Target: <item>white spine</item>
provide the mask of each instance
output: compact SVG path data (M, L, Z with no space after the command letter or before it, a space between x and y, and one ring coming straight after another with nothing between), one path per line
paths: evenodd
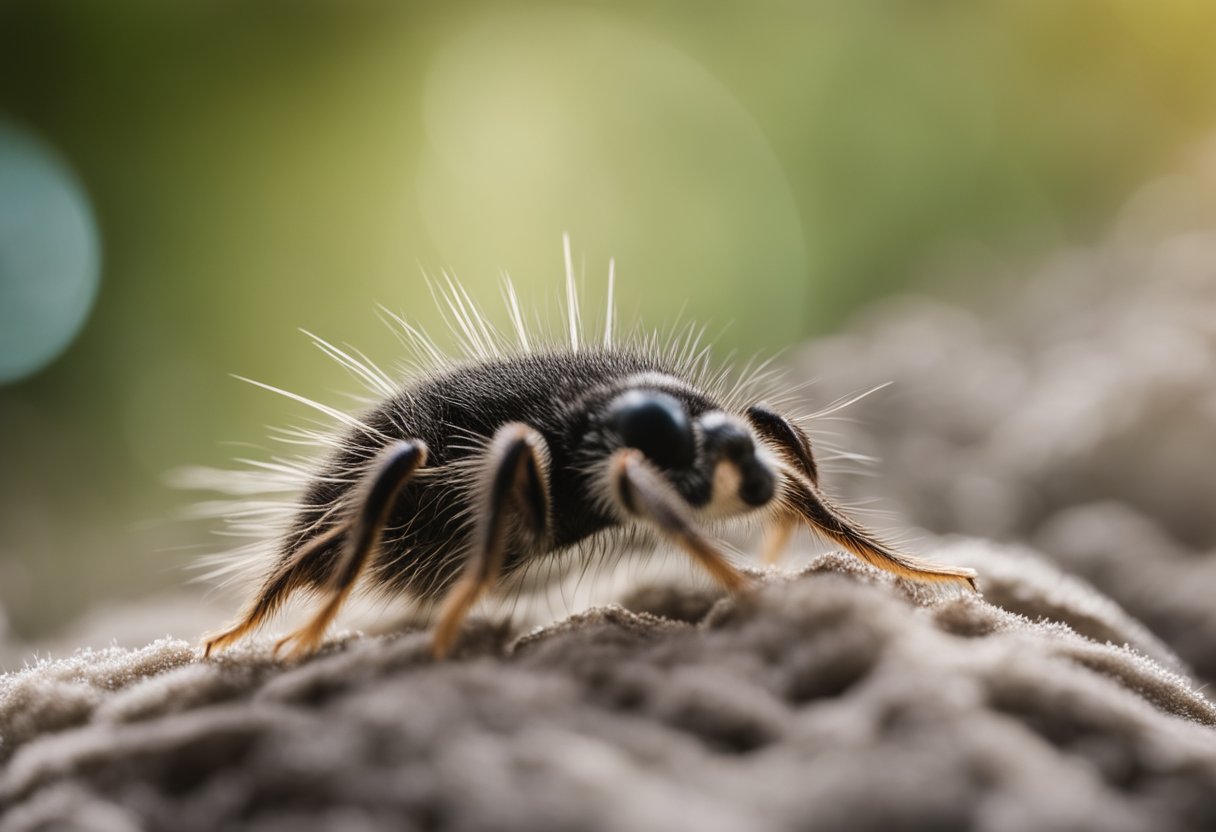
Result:
M563 234L563 246L566 280L566 287L568 322L568 332L570 339L572 352L578 353L579 341L579 311L571 251L570 239L568 234Z
M615 259L610 257L608 271L608 285L607 306L604 339L604 347L610 349L613 345L613 340L614 293Z

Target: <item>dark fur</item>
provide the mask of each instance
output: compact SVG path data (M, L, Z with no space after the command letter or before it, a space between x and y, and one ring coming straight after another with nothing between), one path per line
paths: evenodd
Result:
M597 418L603 404L625 388L624 380L639 373L656 372L678 377L674 368L652 357L628 351L595 349L577 353L550 352L465 365L412 384L361 418L382 437L354 428L345 438L343 450L329 460L302 499L302 507L279 555L284 562L301 546L357 509L352 471L364 471L384 446L395 440L420 439L428 446L427 473L408 483L399 496L371 568L374 587L430 599L451 584L465 564L455 554L463 542L461 512L467 512L468 470L449 466L480 454L475 437L488 440L501 425L515 420L530 425L544 437L550 454L551 532L548 548L559 552L618 522L595 499L583 467L602 449L602 428ZM319 586L329 579L343 544L340 538L323 547L299 567L299 585ZM693 506L705 503L711 486L703 471L693 469L680 475L676 485ZM683 388L659 388L681 400L692 418L718 406L712 400ZM519 539L508 551L505 568L509 574L527 558L526 544Z
M610 528L649 527L683 550L723 587L740 592L750 582L700 529L694 510L706 506L714 517L767 506L776 518L779 543L799 521L879 567L914 579L974 586L974 572L938 566L899 553L847 519L817 488L818 473L809 440L796 425L759 405L732 414L681 375L677 366L648 352L606 349L551 351L465 363L414 382L363 416L309 484L292 526L254 601L237 624L206 641L207 654L253 631L295 590L312 588L326 597L310 623L280 641L276 649L294 642L293 655L305 655L320 646L326 630L361 574L377 592L441 603L433 646L438 658L450 650L473 603L500 580ZM768 452L758 452L757 434Z

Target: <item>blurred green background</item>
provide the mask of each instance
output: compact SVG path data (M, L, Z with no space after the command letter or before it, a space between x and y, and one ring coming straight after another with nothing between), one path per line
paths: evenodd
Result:
M32 2L0 2L0 304L7 383L0 387L0 606L18 637L40 637L93 604L183 584L187 562L215 542L173 515L190 498L165 486L164 473L183 464L220 464L250 450L224 442L264 444L265 426L297 420L289 403L229 378L234 372L330 401L353 384L295 330L301 326L390 362L401 350L374 313L379 302L434 330L442 328L420 273L450 269L497 315L499 272L509 270L529 306L554 309L561 278L561 233L570 232L587 297L602 295L609 256L616 258L620 316L660 326L683 315L714 324L719 352L773 350L836 327L865 302L894 291L965 292L983 288L935 281L932 267L959 247L1016 263L1099 233L1137 184L1172 168L1216 127L1216 5L1207 0L964 2L533 3L239 2Z

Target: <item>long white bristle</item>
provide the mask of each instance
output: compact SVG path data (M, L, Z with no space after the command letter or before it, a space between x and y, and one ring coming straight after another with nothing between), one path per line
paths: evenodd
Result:
M820 410L805 417L809 419L823 419L851 406L873 394L891 386L894 382L888 381L853 395L840 398Z
M372 428L357 418L332 407L323 404L304 396L258 381L234 374L234 378L288 398L312 408L341 423L375 436L381 436L380 432Z
M356 358L304 328L300 328L300 332L310 338L316 346L359 379L372 392L383 397L392 397L396 391L395 385L379 368L360 353L360 358Z
M410 352L422 358L424 362L432 366L441 366L447 362L447 357L436 345L433 339L421 328L411 324L398 314L380 304L379 310L383 321L387 317L385 323L389 324L390 329Z
M568 322L568 331L572 352L578 353L579 341L579 310L569 235L563 233L563 248L565 269Z
M606 316L604 338L604 344L605 348L611 348L613 345L613 340L614 293L615 259L610 257L608 269L608 284Z
M524 320L520 308L516 291L512 280L507 272L503 270L502 277L504 291L508 304L508 309L515 332L521 348L525 353L532 351L530 345Z

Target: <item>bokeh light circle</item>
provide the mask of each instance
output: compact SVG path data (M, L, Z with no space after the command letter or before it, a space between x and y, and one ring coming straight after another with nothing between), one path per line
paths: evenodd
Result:
M622 327L631 326L637 312L648 325L660 325L680 314L715 327L729 323L732 343L765 349L802 336L814 288L808 267L808 242L788 177L759 124L729 88L679 46L625 21L583 10L561 9L493 16L470 22L437 49L423 88L423 123L428 141L417 171L421 216L446 265L464 265L461 276L481 296L494 295L499 268L506 268L534 299L561 286L561 233L570 232L587 300L593 305L603 292L609 256L616 259Z
M0 120L0 384L21 380L46 367L66 349L82 328L96 297L100 274L100 242L91 209L81 184L45 142L8 121Z

